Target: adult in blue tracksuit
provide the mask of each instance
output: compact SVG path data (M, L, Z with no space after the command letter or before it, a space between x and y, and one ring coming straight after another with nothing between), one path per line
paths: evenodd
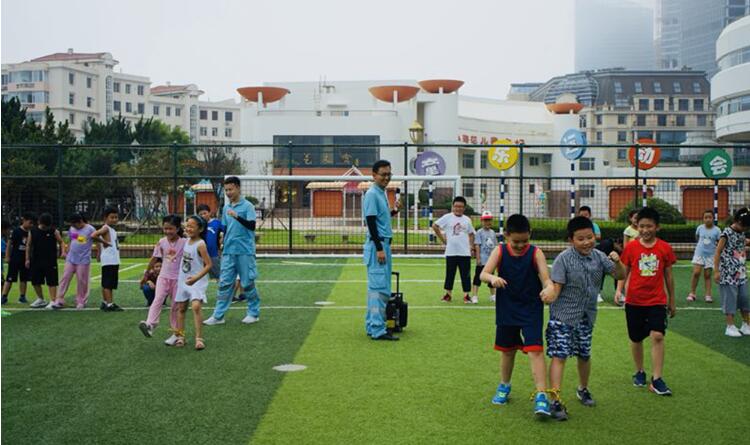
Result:
M386 188L391 178L391 164L385 160L379 160L372 166L374 182L365 194L363 206L363 216L366 221L368 230L363 250L363 261L367 267L367 299L366 332L374 340L387 340L394 341L399 339L386 331L386 305L391 293L391 274L392 266L391 243L393 236L391 224L391 218L398 210L391 211L386 194Z
M240 182L239 178L232 176L224 179L224 189L228 201L225 205L222 214L222 223L226 229L223 241L222 257L216 306L212 316L203 322L207 325L224 324L224 316L231 304L236 278L239 276L243 294L247 297L247 313L242 322L246 324L256 323L259 319L260 299L255 284L257 273L255 250L255 240L256 214L254 206L248 201L241 197Z

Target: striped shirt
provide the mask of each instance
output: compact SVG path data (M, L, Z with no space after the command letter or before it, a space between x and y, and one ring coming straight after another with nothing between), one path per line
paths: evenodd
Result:
M552 266L551 277L552 281L563 285L562 290L557 300L550 305L550 319L557 320L571 326L577 325L585 314L593 327L595 321L597 308L597 297L605 273L613 274L615 265L604 253L595 249L587 256L582 255L576 251L574 247L571 246L557 256Z

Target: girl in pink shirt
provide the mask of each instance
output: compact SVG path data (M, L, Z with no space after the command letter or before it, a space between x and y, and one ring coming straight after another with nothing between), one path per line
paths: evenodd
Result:
M173 331L177 328L177 312L174 298L176 294L178 277L185 244L187 239L183 237L182 220L179 216L171 214L162 219L164 237L157 242L147 269L151 269L159 257L162 262L161 271L157 280L154 299L149 308L147 320L139 322L139 328L146 337L152 337L154 330L158 326L161 310L167 296L171 295L170 324ZM175 344L177 337L173 335L164 343L171 346Z

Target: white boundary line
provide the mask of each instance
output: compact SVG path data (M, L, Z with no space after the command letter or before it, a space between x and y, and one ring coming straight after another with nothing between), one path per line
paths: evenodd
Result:
M276 305L278 306L261 306L261 310L309 310L313 309L324 310L366 310L366 306L353 305L343 306L321 306L317 305L307 306L298 305L292 306ZM425 310L433 310L484 311L495 310L495 306L453 306L446 304L445 305L429 306L414 306L410 305L408 309ZM4 310L11 312L74 312L101 311L97 307L92 307L81 309L76 309L72 307L60 310L52 310L25 308L4 308ZM683 307L676 309L678 313L682 311L720 311L721 307L708 308L710 307ZM597 310L605 310L624 311L624 307L602 306ZM143 311L148 310L148 307L143 306L139 307L122 307L128 311ZM247 310L243 305L236 305L229 308L231 310ZM213 310L214 306L205 306L201 309L208 310Z
M148 263L136 263L132 265L122 269L118 269L118 273L121 272L128 270L147 264ZM91 282L101 279L101 274L95 276L90 279L90 283ZM121 280L119 281L123 281L125 280Z

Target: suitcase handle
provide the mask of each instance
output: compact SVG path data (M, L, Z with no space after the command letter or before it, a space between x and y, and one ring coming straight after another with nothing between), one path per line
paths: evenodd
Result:
M392 275L395 275L396 277L396 293L400 293L400 273L395 271L392 271Z

